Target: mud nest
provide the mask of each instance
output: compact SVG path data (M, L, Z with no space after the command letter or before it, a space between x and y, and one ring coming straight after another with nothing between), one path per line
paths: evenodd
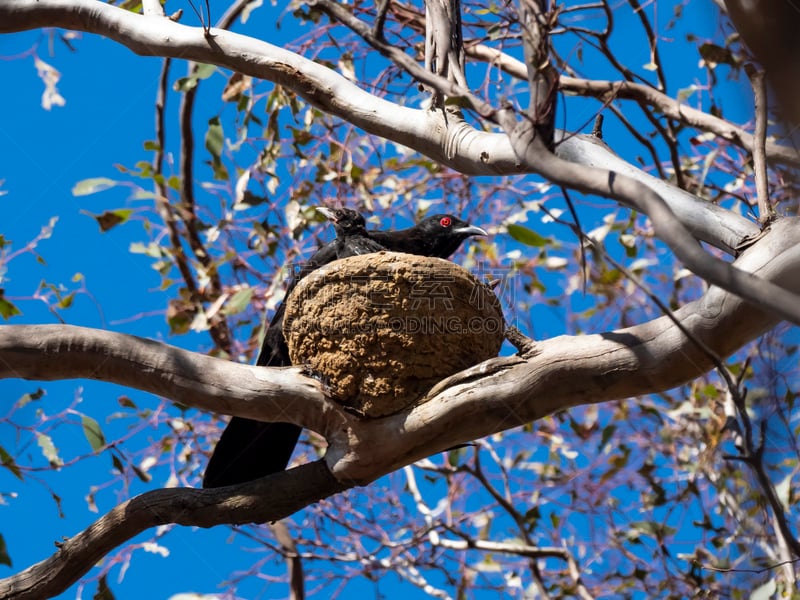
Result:
M309 366L323 377L335 399L359 414L375 418L395 413L412 404L441 379L497 355L502 344L505 325L500 304L491 289L462 268L449 261L398 253L382 252L335 261L315 271L301 281L287 300L283 329L293 364Z

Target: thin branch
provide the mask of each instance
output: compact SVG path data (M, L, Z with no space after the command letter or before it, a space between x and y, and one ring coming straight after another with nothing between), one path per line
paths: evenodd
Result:
M800 558L800 541L793 533L787 519L786 513L764 464L764 446L766 442L766 420L761 421L759 441L757 447L754 440L752 423L746 405L746 394L733 395L739 419L743 426L744 434L741 438L744 444L741 455L727 456L726 458L738 460L749 466L755 476L759 486L771 509L781 540L791 551L795 557Z
M774 570L780 567L797 563L800 559L800 558L784 561L782 561L759 569L733 568L727 567L729 568L716 567L709 565L705 565L696 560L695 563L699 568L716 572L729 573L750 573L759 574Z
M765 146L766 142L768 113L766 81L764 71L748 63L745 68L754 91L754 110L755 116L754 147L752 152L760 223L766 223L773 219L775 215L769 196Z
M202 266L209 281L213 299L222 295L222 283L213 261L198 233L200 225L196 213L194 193L195 180L193 171L195 143L194 139L193 110L200 80L184 92L180 104L179 115L181 147L179 165L181 174L180 185L181 203L177 212L184 224L184 232L195 257ZM172 217L174 213L170 206L165 222L171 222L170 237L175 253L175 259L189 291L200 301L199 292L194 276L189 272L183 249ZM210 318L209 332L216 346L230 355L232 339L228 325L223 314L218 312ZM248 4L249 0L237 0L227 10L215 26L221 29L228 29ZM188 77L194 75L199 67L198 63L190 61L188 65ZM210 24L210 6L206 3Z
M385 40L384 31L384 27L388 10L391 2L391 0L378 0L375 20L373 24L373 33L377 39Z
M261 523L281 519L314 502L340 492L350 487L334 479L323 461L318 461L241 485L212 489L159 489L144 493L120 504L100 518L86 529L65 541L57 543L58 549L53 556L13 576L0 581L0 600L35 600L57 596L75 582L109 552L147 529L170 523L205 528L223 524Z
M292 536L286 523L282 521L271 522L271 528L275 536L281 547L281 554L286 558L289 577L289 583L290 595L288 600L304 600L305 596L305 585L302 560L299 553L296 542Z
M605 102L617 99L627 99L639 101L655 108L666 117L694 128L713 133L717 136L750 152L754 151L756 142L754 136L743 129L725 120L696 109L670 97L649 85L626 81L591 80L560 75L558 89L597 98ZM526 71L524 63L498 50L482 44L471 44L467 43L464 48L468 56L496 65L505 72L523 81L526 77ZM765 142L765 153L768 161L791 166L800 167L800 153L790 147L778 145L773 142Z
M198 294L198 287L182 244L174 210L169 201L169 189L166 183L166 177L156 178L154 185L156 189L156 208L167 230L173 259L188 290L194 295ZM172 59L167 58L163 62L159 78L155 107L155 132L157 148L152 162L154 173L163 175L163 166L166 143L165 111L170 68Z

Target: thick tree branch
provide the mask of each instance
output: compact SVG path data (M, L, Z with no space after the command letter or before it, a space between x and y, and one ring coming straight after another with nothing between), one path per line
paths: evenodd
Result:
M310 504L344 490L347 486L333 478L324 462L317 461L246 484L216 489L159 489L139 495L117 506L83 531L63 542L56 542L58 549L54 555L18 574L0 581L0 599L35 600L57 596L75 582L104 556L142 531L169 523L208 528L216 525L274 521L285 517Z
M522 41L525 59L530 100L526 116L533 123L536 133L548 148L553 149L556 109L558 73L552 65L550 58L550 30L556 21L557 13L549 12L547 0L520 0L519 5L520 24L522 31Z
M326 399L317 382L302 376L299 368L271 369L232 363L135 337L69 326L5 326L0 329L0 377L52 380L80 377L108 381L148 391L199 408L269 421L288 420L323 434L330 444L326 459L337 478L363 483L443 449L535 420L545 415L577 405L624 398L669 389L692 379L714 366L710 358L666 316L628 329L593 335L560 337L537 342L534 355L493 359L454 376L433 390L428 401L398 414L379 419L360 420ZM702 298L674 312L691 336L703 342L716 356L725 357L779 322L775 315L747 304L740 298L713 286ZM764 237L737 259L737 266L766 280L778 281L794 291L800 287L800 232L796 220L786 219L772 225Z
M602 141L589 136L574 136L559 140L555 152L556 156L577 165L598 167L624 175L645 185L658 194L669 207L682 225L697 239L708 243L730 254L735 255L760 234L760 227L754 222L738 215L720 206L701 199L637 168L617 155ZM642 206L631 203L623 198L618 198L622 204L649 214Z
M327 402L318 381L302 376L299 368L268 369L236 363L191 352L166 344L134 336L66 325L34 325L30 326L0 326L0 378L18 378L47 381L80 378L111 382L159 395L187 405L225 414L231 414L269 421L283 420L285 406L300 401L312 412L325 413Z
M784 288L740 270L704 251L687 229L679 222L670 208L651 188L624 175L603 169L583 167L564 160L551 153L537 136L527 121L517 121L511 114L503 116L504 126L522 162L552 182L586 193L619 200L636 208L651 218L657 236L667 244L688 269L708 282L720 286L737 294L757 305L774 311L779 317L800 325L800 297Z

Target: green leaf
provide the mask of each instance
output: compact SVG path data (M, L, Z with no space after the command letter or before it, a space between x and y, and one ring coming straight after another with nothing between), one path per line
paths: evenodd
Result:
M57 468L63 465L63 460L58 456L58 452L49 435L39 433L37 436L37 442L42 450L43 454L51 466Z
M106 445L106 441L98 422L92 418L86 415L82 415L82 425L84 434L93 450L96 452L100 450Z
M115 600L115 596L110 589L107 583L106 575L102 575L98 581L97 589L95 593L92 598L92 600Z
M137 408L136 404L128 397L123 395L118 398L118 403L123 407L135 409Z
M35 392L22 395L16 404L16 408L21 408L28 404L29 402L38 400L44 396L44 391L42 388L38 388Z
M700 46L699 51L702 58L708 63L723 64L727 64L731 66L736 66L737 62L734 56L730 50L711 43L705 43Z
M682 103L686 101L690 97L697 92L698 88L696 84L693 84L685 88L679 89L676 98L678 102Z
M455 468L459 466L463 459L466 454L466 448L462 447L457 447L447 453L447 457L448 463L451 467Z
M509 224L507 227L508 232L512 238L519 242L532 247L542 247L548 245L548 240L533 230L523 226L515 224Z
M120 473L124 473L124 466L122 462L119 457L115 454L112 454L112 463L115 469Z
M92 217L96 220L100 228L101 232L105 232L120 224L125 223L133 213L133 209L120 208L107 211L100 214L94 214L87 211L81 211L82 213Z
M12 317L17 315L21 315L22 313L16 306L7 300L3 296L3 291L4 290L0 289L0 316L7 320Z
M73 196L80 196L89 195L109 189L117 185L117 182L108 178L100 177L102 178L90 178L77 182L72 189Z
M134 464L130 465L136 475L141 481L145 483L149 483L152 479L150 475Z
M129 246L129 252L136 254L143 254L152 258L160 258L163 256L161 247L157 243L153 242L147 245L140 242L132 242Z
M0 465L10 470L18 479L23 480L23 476L19 467L16 463L13 457L0 445Z
M178 92L186 92L196 87L197 83L197 79L193 77L183 77L185 78L180 78L174 83L173 89Z
M58 304L59 308L67 309L71 307L75 296L75 292L71 292L63 297L59 297Z
M209 78L216 70L216 66L214 65L202 63L198 65L194 72L188 77L178 79L174 85L175 91L186 92L196 87L199 80Z
M254 289L249 287L238 290L227 302L222 311L225 315L231 315L238 314L244 311L250 303Z
M6 565L10 567L12 566L12 562L8 553L6 544L4 538L0 533L0 564Z
M205 138L205 146L215 159L219 159L222 152L224 140L223 130L218 117L212 117L209 121L209 126Z
M598 451L601 451L606 445L616 431L616 425L610 424L603 428L600 443L598 447Z
M215 65L211 64L203 63L199 63L197 67L193 76L199 79L203 80L208 78L216 72L217 68Z

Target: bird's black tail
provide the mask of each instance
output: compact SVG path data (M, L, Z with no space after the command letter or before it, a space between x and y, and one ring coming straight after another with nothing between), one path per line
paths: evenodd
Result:
M202 484L204 488L212 488L248 482L286 469L301 432L301 427L287 422L268 423L240 417L233 417L224 430L213 452L205 471ZM282 324L285 305L281 303L268 328L256 364L260 366L283 367L291 364L282 330Z
M239 417L232 417L216 446L205 471L202 484L204 488L213 488L247 482L267 475L285 470L301 432L301 428L291 423L267 423Z

